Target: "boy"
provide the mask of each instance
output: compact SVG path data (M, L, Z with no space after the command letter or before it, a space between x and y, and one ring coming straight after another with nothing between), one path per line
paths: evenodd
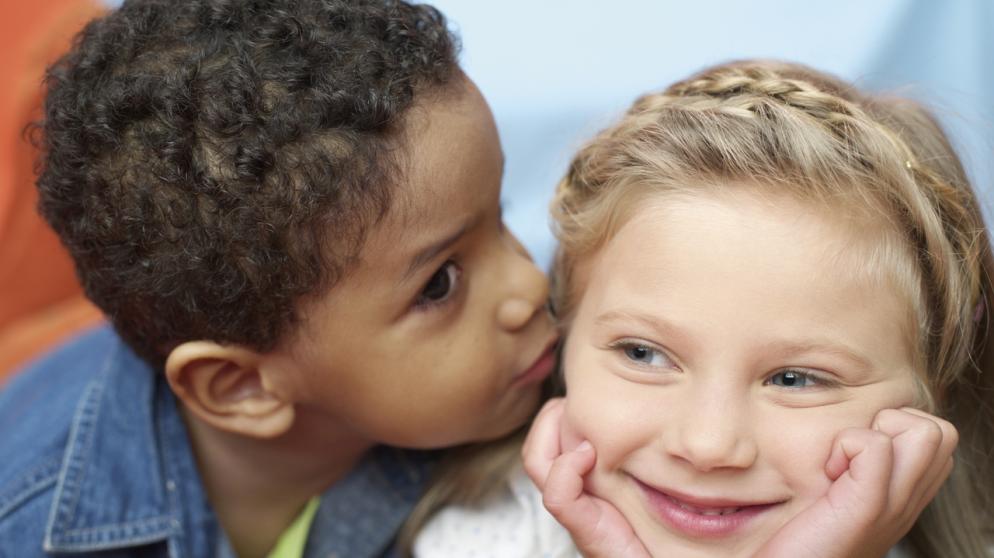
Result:
M437 10L395 1L294 0L249 2L148 0L130 3L86 28L73 50L49 72L39 188L42 212L74 256L86 293L115 324L81 339L24 372L0 394L0 549L16 557L60 553L141 556L263 556L270 552L322 556L378 556L388 552L394 532L419 494L432 460L431 453L388 449L378 444L427 449L500 437L528 420L539 401L539 383L551 370L555 331L545 309L547 282L500 220L499 193L503 160L490 110L456 63L454 42Z

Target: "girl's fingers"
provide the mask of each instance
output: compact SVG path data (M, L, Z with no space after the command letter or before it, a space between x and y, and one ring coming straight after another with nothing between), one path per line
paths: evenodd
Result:
M888 490L893 460L892 440L886 434L864 428L850 428L838 433L825 467L826 475L833 481L825 496L790 520L760 550L756 558L790 558L814 555L813 549L821 557L846 558L869 556L882 556L903 534L890 529L881 530L878 521L887 509Z
M924 483L925 488L918 497L918 499L915 503L915 507L917 513L912 520L917 519L917 515L933 500L952 472L955 463L953 457L948 457L941 465L938 473L928 481Z
M533 422L522 448L522 457L525 471L534 483L542 490L554 461L562 452L560 444L560 427L564 406L564 398L555 398L548 401L540 411Z
M838 434L825 467L826 475L833 481L825 497L790 521L762 550L758 556L779 558L808 555L813 548L821 549L832 557L882 556L910 530L920 513L934 497L952 470L954 450L959 436L950 423L926 413L911 409L889 409L877 414L870 429L860 428L847 429Z
M589 442L584 442L575 450L559 456L554 461L545 482L543 493L543 503L553 516L572 532L576 528L588 528L597 523L598 510L589 497L584 494L584 483L583 476L593 468L595 461L595 453Z
M893 438L894 454L894 469L889 492L890 507L898 513L902 510L911 511L916 517L934 495L933 489L937 492L936 481L939 487L948 475L947 469L958 439L958 433L949 422L915 409L904 408L883 410L875 417L872 428Z
M851 428L842 431L837 437L825 469L826 473L833 482L827 495L830 504L839 509L843 509L854 516L877 517L884 511L888 503L893 461L893 449L892 438L881 432L859 428Z
M924 417L897 409L886 409L878 412L870 428L889 436L893 440L894 454L893 473L889 489L891 508L906 507L909 503L916 488L929 485L922 482L935 460L935 455L942 441L942 431L936 423Z
M918 494L915 508L916 514L912 520L916 519L918 514L933 500L952 472L955 463L954 458L954 453L959 441L959 433L951 423L945 420L916 409L907 408L903 411L934 421L939 427L942 432L942 440L935 452L932 464L920 484L915 490Z
M902 411L928 419L932 421L940 428L942 435L942 440L937 451L937 456L952 456L959 441L959 434L955 426L947 420L935 416L914 408L903 408Z
M568 530L578 550L587 558L649 558L649 554L626 520L611 504L584 491L584 476L593 469L596 459L595 452L590 443L584 440L577 448L556 458L549 472L543 492L543 504L558 522Z

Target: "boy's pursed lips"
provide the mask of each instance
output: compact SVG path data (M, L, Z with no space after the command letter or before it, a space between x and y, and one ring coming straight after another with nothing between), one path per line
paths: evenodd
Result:
M516 387L542 380L548 376L555 368L555 350L559 340L558 335L555 335L545 344L539 354L531 363L528 367L514 377L510 387Z

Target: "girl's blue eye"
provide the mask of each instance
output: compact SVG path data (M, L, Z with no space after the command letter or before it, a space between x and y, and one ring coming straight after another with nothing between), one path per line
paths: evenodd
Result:
M415 303L415 306L422 307L434 305L442 303L449 299L458 286L458 282L461 274L459 267L452 261L447 261L434 273L420 293Z
M661 367L672 366L672 363L666 355L659 350L646 344L634 343L627 343L621 345L624 355L631 361L646 366Z
M816 376L797 370L787 369L774 374L766 381L770 384L781 387L790 388L802 388L819 386L823 384Z

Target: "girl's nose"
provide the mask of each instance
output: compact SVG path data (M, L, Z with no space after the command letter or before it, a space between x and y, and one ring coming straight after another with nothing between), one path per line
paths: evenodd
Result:
M718 469L744 469L750 467L757 458L758 450L752 431L750 419L744 405L718 393L706 393L688 400L685 409L670 427L673 434L668 441L667 450L672 456L684 461L699 471L706 472ZM706 392L710 390L706 387L697 391Z

